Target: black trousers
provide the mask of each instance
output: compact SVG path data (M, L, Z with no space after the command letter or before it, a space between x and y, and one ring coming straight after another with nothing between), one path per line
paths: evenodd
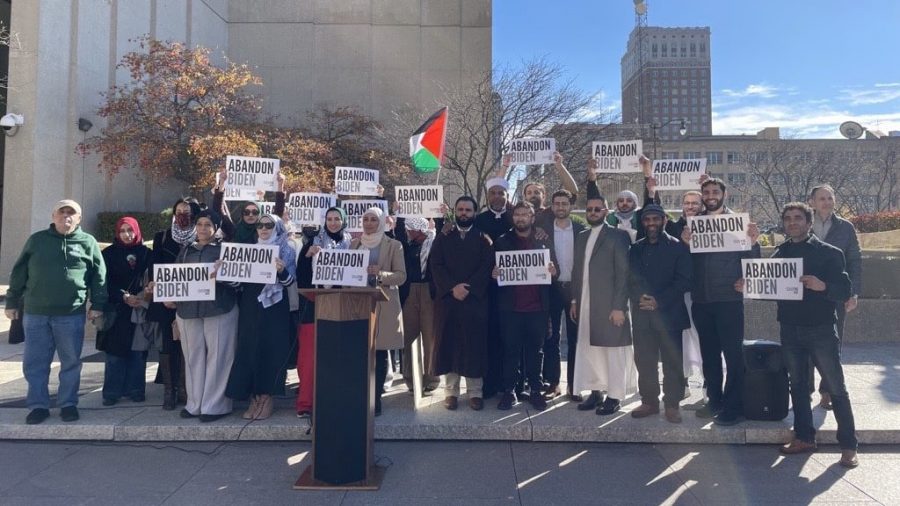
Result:
M502 379L501 387L503 392L512 392L516 386L520 361L524 355L524 372L531 391L539 393L542 385L541 373L542 349L546 334L546 327L548 315L546 311L524 313L516 312L502 312L501 321L503 348Z
M638 382L639 392L643 403L657 405L660 393L658 362L662 361L663 375L663 402L666 407L677 407L684 396L684 374L682 352L682 330L673 330L667 329L663 320L658 314L643 314L652 312L638 310L634 314L633 336L634 358L638 374Z
M376 396L381 397L384 392L384 385L386 380L387 372L389 364L388 359L389 355L388 350L376 350L375 354Z
M742 301L702 303L693 302L692 313L700 343L703 373L710 405L732 415L741 415L743 411L742 398L744 371L743 355L744 321L744 309ZM723 355L727 369L727 377L725 379L721 363Z
M561 324L564 319L566 323L567 345L567 374L568 384L571 389L574 376L574 361L577 336L577 323L571 319L569 311L572 298L571 282L556 282L551 286L550 295L550 323L551 327L543 346L543 379L551 384L559 384L561 374L561 354L560 350L561 332Z
M837 318L837 322L836 326L838 338L838 355L839 359L842 349L843 337L846 318L846 310L843 302L836 302L835 305ZM811 360L809 370L809 377L808 384L811 394L815 386L815 370L818 370L821 378L819 389L819 393L831 393L827 382L825 376L819 368L815 367L815 365Z

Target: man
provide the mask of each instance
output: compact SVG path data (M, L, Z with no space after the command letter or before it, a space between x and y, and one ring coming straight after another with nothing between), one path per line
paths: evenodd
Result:
M607 215L606 221L611 227L620 229L627 232L632 243L644 237L644 232L641 221L641 210L638 206L638 196L630 190L622 190L617 196L614 213ZM644 206L655 202L654 197L647 184L651 177L652 167L651 160L641 154L640 163L644 176ZM587 173L588 177L588 191L599 193L596 181L597 177L596 171L598 167L597 159L591 158L588 163Z
M629 252L629 292L633 317L634 357L638 372L638 385L642 404L630 414L635 418L643 418L659 413L659 396L660 392L658 363L661 356L663 367L663 389L666 420L672 423L682 422L678 404L683 397L685 380L682 359L682 331L691 326L683 294L690 289L692 266L689 250L685 245L664 231L667 219L664 209L656 203L643 208L642 224L647 236L635 243Z
M547 193L546 187L542 183L534 182L528 182L523 188L523 193L524 200L530 203L534 206L536 214L535 222L537 227L549 234L552 223L555 218L553 208L545 206L545 200ZM554 164L563 189L575 195L578 193L578 188L574 179L563 163L563 156L558 151L553 154L554 160ZM507 169L509 164L509 158L504 157L504 169Z
M802 301L777 300L777 316L781 328L780 333L783 353L788 367L794 416L794 440L780 448L782 454L796 454L815 451L816 447L815 434L810 404L809 365L811 360L817 365L829 387L837 425L837 437L842 453L839 463L842 467L853 468L858 466L857 441L854 418L840 360L840 343L836 330L836 304L849 300L852 290L852 283L846 271L842 253L838 248L823 242L810 232L814 220L812 209L804 203L794 202L785 205L782 211L782 223L789 240L776 248L773 258L802 258L803 275L799 278L804 287ZM743 278L735 283L735 290L743 292Z
M434 312L432 295L430 289L431 277L428 267L428 259L436 234L435 230L443 226L443 219L439 219L433 228L424 218L397 218L393 232L394 238L402 243L407 276L406 280L399 290L401 301L405 343L402 358L402 371L406 384L410 391L414 391L412 344L421 336L422 355L420 359L420 370L425 377L421 378L424 391L434 390L439 382L439 378L427 375L430 365L434 341L434 331L433 322Z
M542 382L541 376L542 348L545 339L550 297L550 285L536 285L499 286L499 305L503 348L502 396L498 404L499 410L508 410L518 401L514 393L521 360L524 356L524 372L531 390L529 396L532 406L540 412L548 407L541 390ZM495 252L549 249L547 242L536 239L534 230L535 210L529 202L518 202L513 209L514 228L498 238L495 244ZM555 277L556 271L551 250L551 261L548 267L551 277ZM500 277L500 266L495 266L492 275L495 280Z
M826 184L813 187L808 202L815 212L812 225L812 231L820 240L838 248L843 252L846 264L846 269L851 281L851 295L849 299L836 303L838 336L843 343L843 337L846 315L857 308L859 294L861 290L861 274L862 266L861 253L856 231L852 223L834 214L835 196L833 188ZM831 409L832 405L827 384L823 378L819 387L820 397L820 408ZM810 389L815 385L811 376Z
M730 252L693 253L692 316L699 336L708 404L696 412L696 416L703 418L712 418L716 424L725 426L739 424L743 418L742 394L744 370L743 356L744 310L742 297L733 290L734 282L741 277L741 258L759 258L760 248L757 242L759 231L755 222L748 225L748 237L752 245L750 251ZM732 210L726 207L727 192L725 182L716 178L709 178L700 186L704 208L703 215L732 214ZM690 244L691 230L685 226L681 236L684 243ZM723 384L722 356L724 356L728 374Z
M577 323L569 315L569 303L573 299L572 286L572 272L574 264L574 254L575 238L585 229L582 224L572 221L570 216L572 207L575 203L576 198L574 194L566 190L559 190L552 195L552 208L554 215L553 230L550 236L552 250L557 260L558 274L551 287L550 294L550 310L551 330L543 346L544 359L543 366L543 379L549 383L546 389L546 398L551 399L561 394L559 385L561 373L560 354L561 322L564 317L567 336L567 394L570 400L574 400L575 394L572 389L577 337Z
M54 351L59 355L60 364L57 406L61 408L60 415L64 423L79 420L77 407L80 383L81 357L84 335L86 305L89 297L92 306L88 317L92 321L100 316L107 301L106 268L97 241L79 227L82 217L80 204L72 200L61 200L53 207L51 224L48 229L31 234L11 272L6 304L6 317L12 320L22 317L25 335L25 348L23 360L23 372L28 384L27 405L30 410L26 418L26 424L40 424L49 417L50 399L48 385Z
M475 226L476 201L467 195L456 200L455 207L456 226L446 234L438 234L430 252L431 272L435 289L434 302L435 341L430 374L436 376L444 374L446 391L445 408L455 410L458 404L460 376L465 376L470 407L475 410L483 409L482 379L487 369L488 311L488 287L494 260L494 253L490 238Z
M666 233L676 238L680 238L683 231L687 224L687 217L699 215L703 208L701 191L691 190L683 194L681 203L682 213L678 220L669 220L666 224Z
M570 317L578 322L577 350L574 367L573 391L576 395L585 390L591 390L591 394L578 406L579 410L595 409L597 415L608 415L618 411L633 379L633 357L627 301L628 255L630 240L626 232L608 226L605 221L608 210L605 199L589 187L585 216L591 228L581 233L576 239L572 289L574 296L570 303ZM602 399L602 391L609 392L606 399Z

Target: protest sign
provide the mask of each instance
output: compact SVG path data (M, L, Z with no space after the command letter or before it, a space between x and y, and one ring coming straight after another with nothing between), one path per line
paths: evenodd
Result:
M749 215L745 213L732 213L730 214L706 215L687 217L687 224L691 231L690 248L691 253L727 252L732 251L745 251L750 249L752 245L747 234L747 230L750 223Z
M312 259L313 272L312 285L341 286L366 287L368 279L367 269L369 262L369 250L365 249L353 250L322 249Z
M677 159L653 160L653 175L657 184L657 190L699 190L700 186L699 180L701 175L706 174L706 158L700 159Z
M803 258L770 258L768 259L742 259L742 269L744 281L744 299L789 300L803 300L803 286L799 279L803 274Z
M290 194L287 204L288 211L292 224L297 227L323 225L325 221L325 216L327 209L334 206L336 202L335 196L331 194L298 192Z
M549 285L551 281L551 275L549 271L549 266L551 261L549 249L538 249L534 250L527 250L496 252L496 264L499 269L498 286L531 285Z
M214 263L184 263L180 264L154 264L153 280L154 284L153 291L153 302L215 301L215 280L210 276L214 270Z
M370 207L380 207L386 216L389 214L387 201L375 199L360 199L356 200L345 200L341 201L341 205L347 213L348 224L346 230L349 232L363 232L362 221L362 216Z
M227 155L226 160L226 168L228 172L227 184L229 188L240 188L254 191L254 195L256 190L267 191L278 191L277 177L280 169L280 160L276 159ZM256 200L255 196L250 200Z
M511 165L527 165L550 164L554 163L553 156L556 149L556 143L554 138L524 138L511 140L509 152Z
M275 202L270 202L258 201L254 203L260 211L260 216L268 214L273 214L274 210Z
M272 245L244 244L235 243L222 243L220 257L222 263L217 276L217 280L224 281L269 284L276 282L277 269L275 261L279 253L279 247Z
M363 168L345 167L335 167L335 176L334 189L336 194L350 196L378 196L379 174L377 170Z
M254 201L259 198L259 196L256 190L241 188L234 188L226 185L224 192L224 201Z
M642 140L625 141L592 142L592 158L596 159L599 165L597 169L597 173L626 173L641 172L639 160L642 153Z
M397 214L398 217L407 218L417 217L426 218L438 218L442 216L441 207L443 203L443 187L438 185L436 186L399 186L395 187L395 196L399 208Z

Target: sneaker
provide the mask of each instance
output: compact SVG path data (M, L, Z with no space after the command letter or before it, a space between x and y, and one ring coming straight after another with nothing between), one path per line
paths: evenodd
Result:
M60 414L61 420L64 422L71 422L76 421L80 418L78 410L76 406L66 406L61 409Z
M722 411L721 408L716 407L710 404L707 404L695 412L697 418L705 419L712 418L716 416Z
M26 424L33 425L40 424L48 418L50 414L48 409L42 408L37 408L30 411L26 417Z
M300 418L307 418L311 419L312 417L312 412L308 410L302 410L297 412L297 417Z
M516 396L512 392L508 392L503 394L497 406L497 409L502 410L510 410L513 404L517 402Z
M532 395L530 397L530 402L533 407L538 411L544 411L547 407L547 402L545 398L538 392L532 392Z
M743 421L743 417L739 415L723 411L722 411L713 418L713 422L717 425L724 426L732 426L737 424Z

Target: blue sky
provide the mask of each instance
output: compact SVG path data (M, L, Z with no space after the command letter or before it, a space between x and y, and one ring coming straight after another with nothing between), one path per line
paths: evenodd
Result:
M713 134L754 133L765 126L780 126L784 135L808 138L840 137L836 127L849 118L875 130L900 130L900 0L649 0L649 26L709 26L711 30ZM601 93L603 106L620 109L620 60L634 24L633 0L493 0L493 57L495 65L512 64L538 56L545 56L561 64L585 91Z

